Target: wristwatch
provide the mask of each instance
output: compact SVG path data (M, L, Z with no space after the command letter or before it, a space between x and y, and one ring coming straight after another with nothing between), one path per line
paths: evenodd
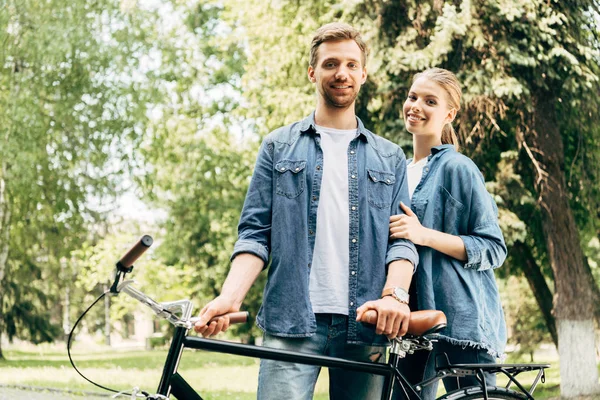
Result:
M408 292L404 289L400 287L391 287L383 290L381 297L391 296L401 303L409 305L409 296Z

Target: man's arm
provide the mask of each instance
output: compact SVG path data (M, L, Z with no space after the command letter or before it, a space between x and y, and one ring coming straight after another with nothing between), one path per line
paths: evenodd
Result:
M401 204L405 204L410 205L410 200L408 186L406 160L403 153L399 149L399 160L396 169L396 184L394 188L394 195L390 212L390 217L405 214L404 210L401 208ZM390 265L394 261L403 259L409 261L413 266L413 273L416 269L419 259L418 253L413 242L404 238L394 238L389 241L386 256L386 265Z
M357 309L357 321L360 321L365 311L373 309L379 313L376 327L376 334L384 334L391 339L406 334L410 317L410 309L408 305L400 302L391 295L377 300L367 302ZM408 292L414 271L418 262L418 254L413 243L405 239L396 239L389 242L386 255L387 275L386 282L383 289L395 287L400 287ZM396 167L396 181L390 215L401 213L400 202L409 202L408 185L406 173L406 160L402 151L398 149L398 161Z
M261 271L268 263L270 248L271 221L272 205L272 185L273 147L266 139L261 146L243 207L238 228L238 239L234 246L230 270L222 288L221 294L202 308L199 315L200 319L195 325L194 329L205 337L215 335L229 327L229 317L223 317L207 325L212 318L229 312L239 311L244 298Z
M400 302L391 296L387 296L376 300L367 302L357 309L357 321L361 320L364 313L368 310L376 310L378 314L376 329L376 334L384 334L390 339L400 336L404 336L408 329L408 325L410 317L410 309L408 305ZM390 263L388 267L388 272L384 288L400 287L408 292L412 278L414 268L412 262L405 260L397 260Z
M236 256L232 262L230 270L224 283L220 295L204 306L199 315L200 319L196 323L194 329L205 337L212 336L228 329L229 325L229 317L221 317L215 323L214 321L207 325L210 320L216 316L222 315L231 312L239 311L244 299L250 288L262 270L264 263L262 259L252 254L244 253Z

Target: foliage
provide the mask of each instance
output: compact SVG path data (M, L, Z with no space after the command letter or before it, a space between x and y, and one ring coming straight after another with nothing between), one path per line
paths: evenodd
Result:
M251 123L240 119L241 100L239 84L243 71L245 56L242 46L234 40L232 28L222 19L227 9L209 2L199 2L179 8L187 23L178 27L178 33L169 37L187 41L185 50L162 54L175 66L170 71L172 80L178 84L166 88L165 95L172 99L171 105L161 105L159 117L155 118L151 127L152 139L144 147L143 154L153 168L139 180L143 188L154 200L154 204L167 211L169 217L163 222L164 239L157 253L168 267L160 275L164 277L161 287L170 288L165 282L178 282L184 293L194 299L200 307L217 295L229 268L229 258L237 236L236 229L258 144L250 129ZM243 307L255 315L260 303L262 276L247 297ZM250 325L235 326L233 331L242 335L245 340L253 341L258 331Z
M0 313L0 334L8 332L24 338L27 330L38 332L38 340L51 340L58 330L46 326L48 322L56 325L61 319L61 307L47 307L48 302L58 302L69 282L62 279L60 272L70 253L88 239L90 230L99 228L103 217L99 212L107 210L124 183L121 178L134 163L133 150L143 137L147 108L154 100L154 92L146 66L148 62L145 56L152 48L155 14L141 9L132 14L121 0L99 2L88 0L15 1L5 0L0 5L0 30L3 34L0 56L0 163L0 233L0 291L2 298ZM31 294L16 290L24 286L31 287ZM15 314L12 310L26 310Z
M149 267L135 272L144 289L162 301L189 296L201 305L217 294L227 272L238 220L260 136L305 116L315 107L314 89L306 77L310 39L317 26L339 19L357 27L371 45L368 81L361 91L356 112L370 129L404 146L410 153L410 137L405 131L400 110L413 73L435 65L456 71L464 89L463 107L456 124L465 152L480 166L500 208L500 220L509 244L524 243L549 281L553 279L547 254L536 154L523 138L532 133L535 97L548 92L558 100L554 112L561 133L568 198L592 272L598 275L598 240L600 229L600 156L598 7L598 1L564 2L539 0L373 1L369 0L261 1L172 1L153 6L128 1L52 0L48 2L0 0L0 29L4 38L0 61L0 317L0 333L12 332L39 341L55 338L63 309L47 305L61 302L61 294L69 287L75 302L88 302L100 289L97 284L105 281L124 243L132 244L132 235L105 228L102 211L111 210L116 194L130 183L123 176L132 171L143 193L168 214L157 234L157 250L143 261ZM263 276L248 296L245 306L257 313ZM511 256L501 275L522 275L523 261ZM119 319L133 312L130 306L113 298L112 319ZM242 326L236 331L250 341L259 333ZM89 329L103 329L103 316L97 312ZM527 309L527 327L537 320L533 309Z
M540 310L534 298L527 293L528 289L525 279L520 277L509 277L505 282L502 288L504 309L509 330L509 343L516 346L516 349L513 356L518 356L527 355L529 358L528 362L534 362L534 353L538 348L541 343L546 343L551 341L550 337Z

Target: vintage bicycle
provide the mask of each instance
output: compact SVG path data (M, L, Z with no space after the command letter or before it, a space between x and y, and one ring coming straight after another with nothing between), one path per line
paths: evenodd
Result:
M446 361L436 365L436 376L411 386L398 368L399 360L416 351L431 351L436 333L446 327L446 316L440 311L416 311L411 314L408 335L392 340L387 364L353 361L340 358L295 352L258 346L235 343L187 335L197 319L192 317L193 303L187 299L171 302L158 303L132 286L133 280L125 280L126 274L132 272L134 262L152 245L152 238L146 234L117 263L114 281L110 289L105 292L82 314L74 325L69 336L67 348L70 361L77 372L85 379L100 388L114 392L118 396L140 397L152 400L168 400L172 396L179 400L202 400L201 396L178 372L178 366L185 348L206 350L249 357L268 359L333 368L339 368L384 376L385 382L381 400L390 400L400 393L403 398L410 400L423 399L420 395L424 387L445 378L473 375L477 378L479 385L460 389L442 396L437 400L511 400L534 399L533 394L539 382L545 382L545 371L549 364L450 364ZM109 294L115 295L125 293L149 307L157 316L170 322L175 328L156 392L152 394L135 388L127 392L121 392L98 384L85 377L76 367L71 357L70 348L75 329L85 315L100 299ZM504 375L509 379L505 387L491 387L486 385L484 372ZM517 375L530 371L538 372L528 389L517 379ZM231 323L246 322L249 317L248 312L228 313ZM366 312L365 323L375 323L377 319L376 311Z

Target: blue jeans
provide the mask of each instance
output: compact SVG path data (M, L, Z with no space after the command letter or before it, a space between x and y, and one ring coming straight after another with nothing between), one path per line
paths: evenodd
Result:
M264 334L263 346L300 352L338 357L358 361L372 361L381 363L385 362L385 348L378 346L366 346L354 345L346 343L347 333L347 316L334 314L316 314L317 330L316 335L306 338L285 338ZM317 366L298 364L262 359L260 367L257 399L262 400L309 400L313 398L315 386L321 367ZM329 369L329 391L331 400L362 400L366 399L380 400L384 381L382 376L339 369Z
M436 373L435 369L436 357L439 365L446 365L444 353L448 356L449 364L479 364L496 363L495 358L488 354L486 350L477 349L470 347L464 347L441 340L435 343L431 352L424 351L420 351L401 360L399 367L401 371L413 386L422 380L434 377ZM447 394L462 387L463 388L481 385L475 376L467 376L463 377L451 377L442 379ZM421 396L424 400L432 400L436 398L437 391L439 380L435 383L425 386L422 391ZM487 386L495 386L496 382L496 375L484 372ZM395 392L394 400L404 399L404 396Z

